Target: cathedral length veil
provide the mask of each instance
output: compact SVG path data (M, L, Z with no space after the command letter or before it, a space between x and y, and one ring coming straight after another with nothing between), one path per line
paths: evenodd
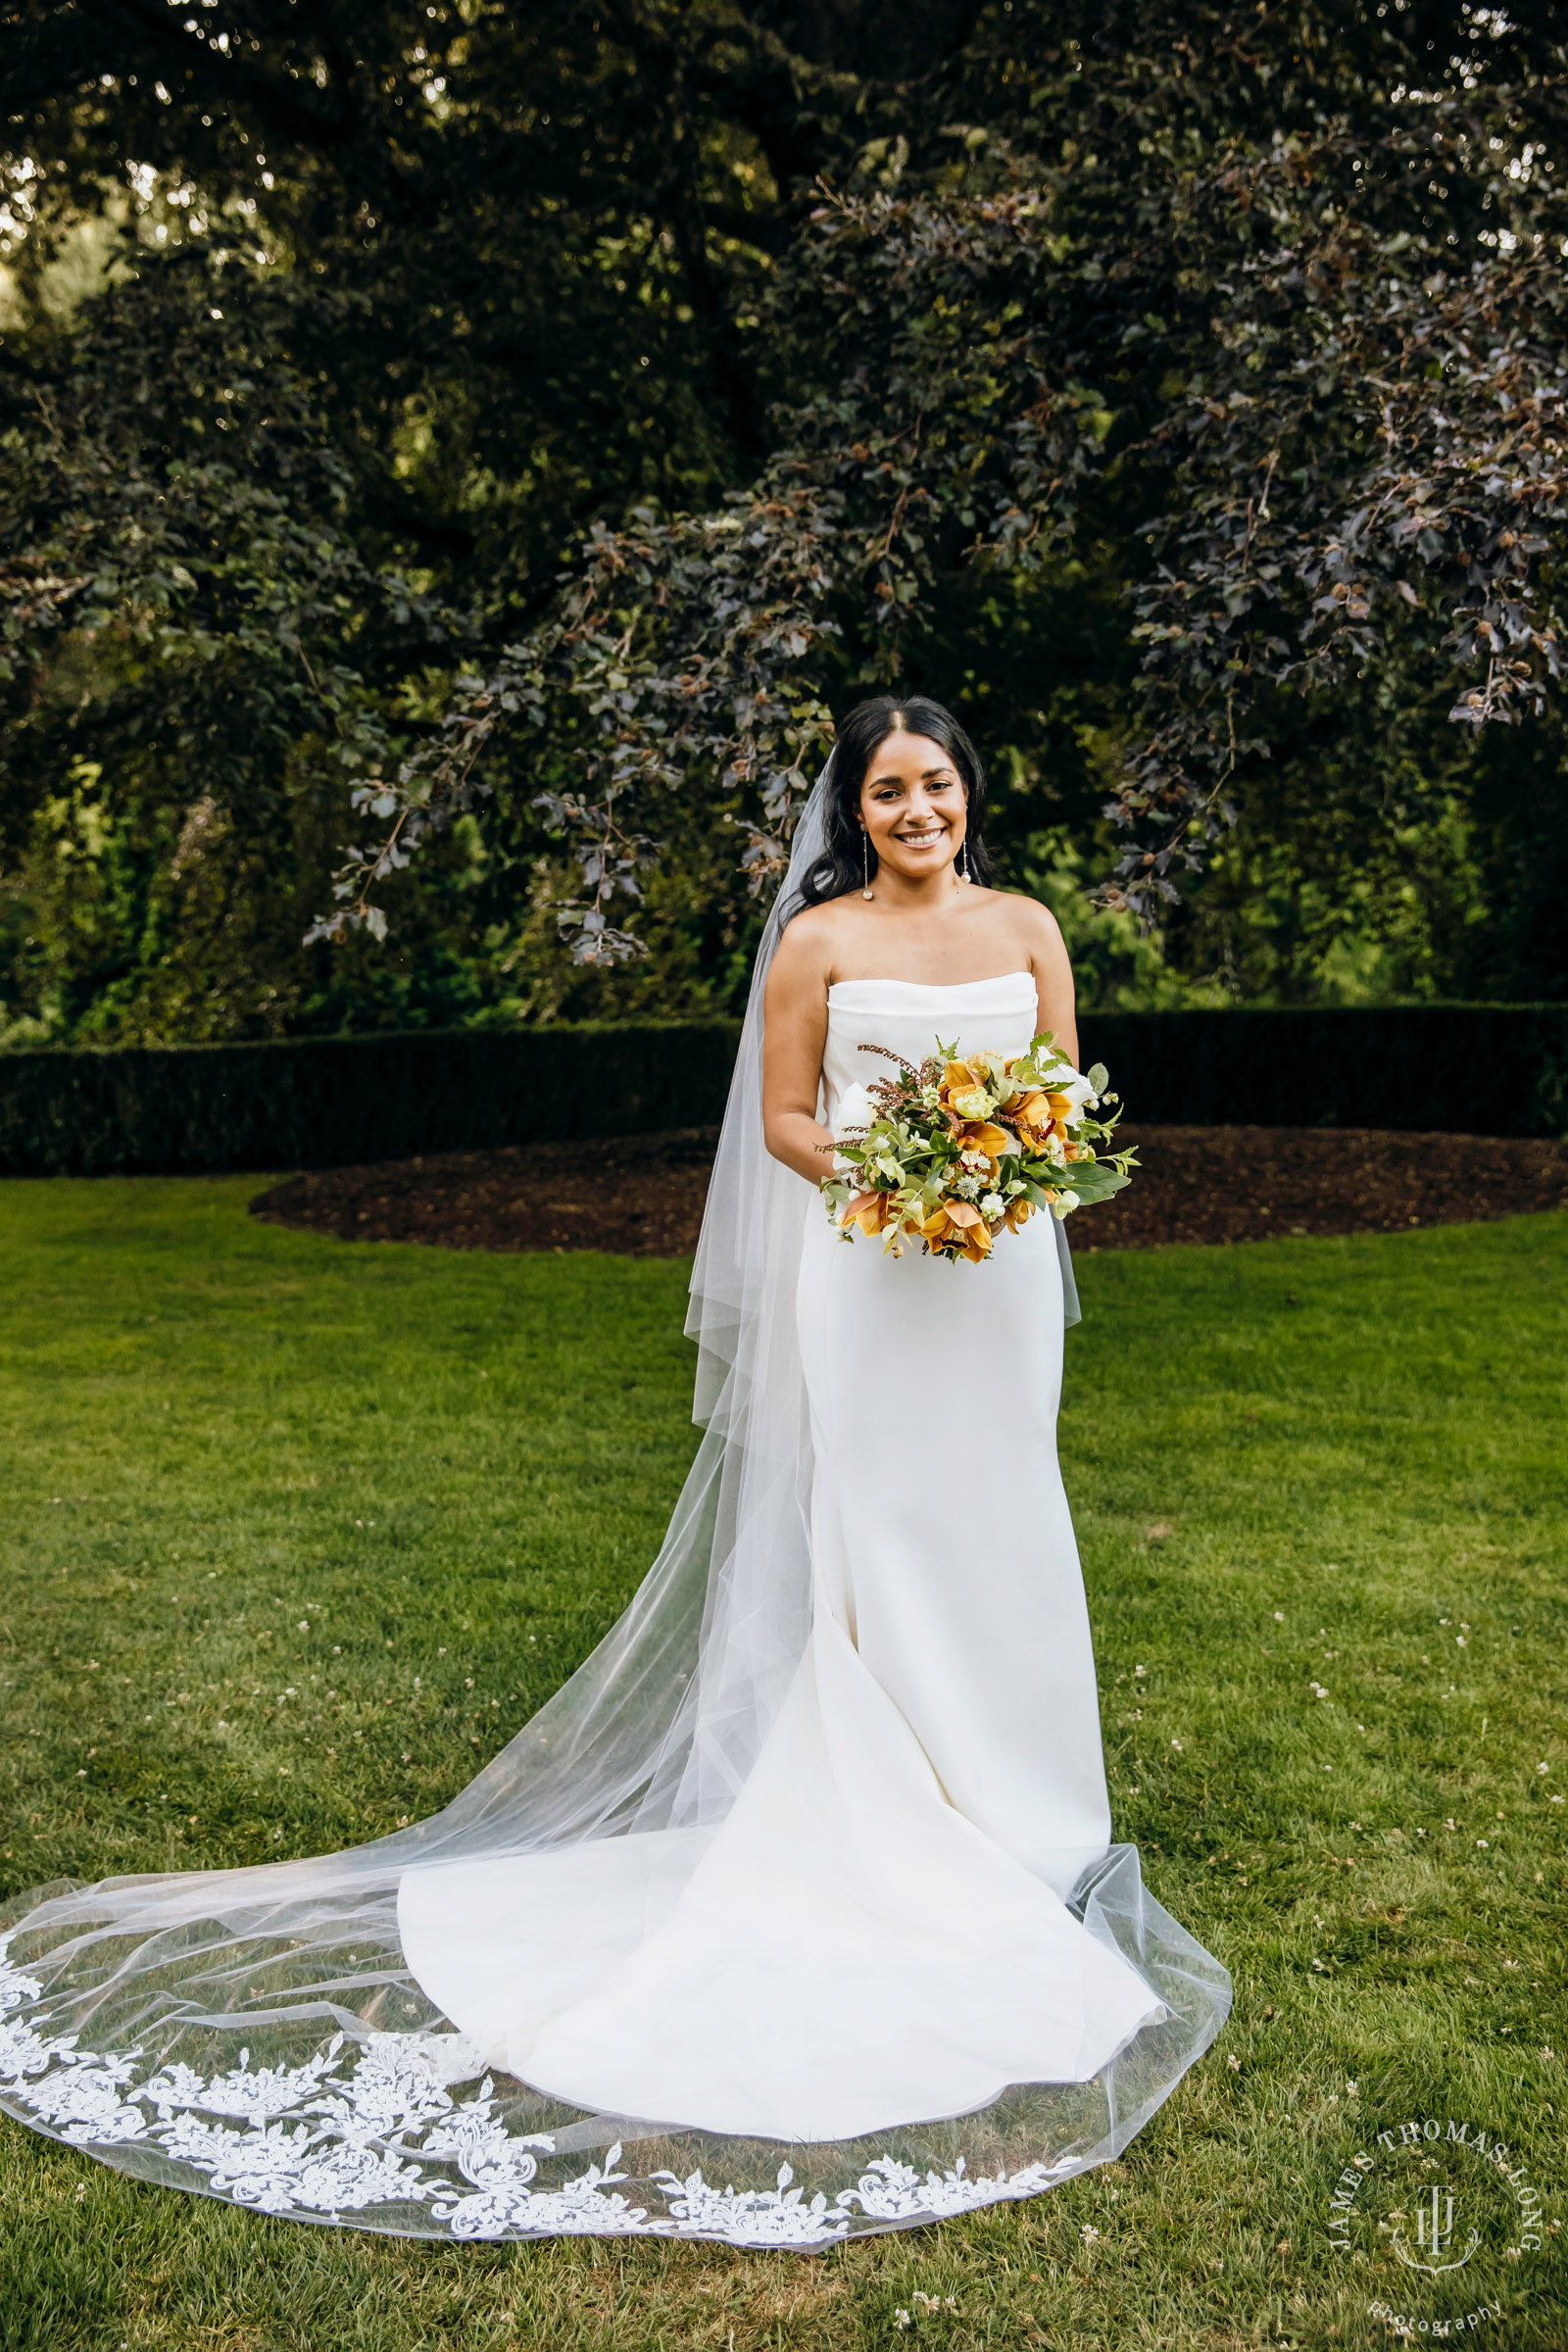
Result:
M0 2106L24 2123L139 2178L294 2218L414 2236L505 2239L572 2232L699 2236L806 2250L1035 2192L1119 2153L1217 2033L1229 2006L1229 1978L1142 1886L1136 1848L1115 1846L1081 1881L1071 1904L1093 1935L1133 1962L1165 2008L1088 2083L1017 2085L982 2111L850 2141L786 2145L573 2108L480 2067L410 1975L397 1936L398 1882L411 1865L513 1854L721 1820L751 1769L806 1645L810 1624L810 1431L794 1311L802 1243L802 1182L765 1152L760 1115L762 990L778 938L824 839L824 777L806 804L757 963L694 1273L687 1329L698 1345L695 1419L705 1431L658 1558L621 1617L568 1682L447 1807L427 1821L344 1853L248 1868L122 1878L22 1899L0 1949Z

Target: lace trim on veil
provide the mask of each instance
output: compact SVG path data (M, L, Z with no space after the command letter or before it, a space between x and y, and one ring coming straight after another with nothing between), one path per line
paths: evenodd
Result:
M452 2094L453 2068L472 2079L458 2034L375 2034L357 2048L340 2033L303 2066L251 2069L245 2048L235 2069L210 2079L174 2063L134 2082L138 2051L111 2057L79 2048L76 2036L40 2034L18 2013L38 1998L42 1985L12 1965L0 1940L0 2101L68 2145L83 2146L126 2171L149 2169L126 2158L153 2157L153 2179L183 2169L189 2185L273 2216L331 2222L353 2219L394 2230L407 2234L406 2208L417 2207L436 2228L417 2232L473 2240L563 2234L701 2236L751 2246L817 2247L839 2241L860 2227L929 2220L1038 2192L1082 2166L1034 2164L1011 2178L970 2180L961 2157L946 2174L920 2174L895 2157L874 2158L853 2186L807 2197L785 2163L772 2189L714 2188L702 2175L656 2171L641 2180L664 2199L659 2214L628 2197L619 2140L582 2172L550 2188L537 2184L540 2159L558 2153L557 2134L511 2132L501 2116L492 2076L466 2098Z
M1119 2154L1221 2029L1230 2005L1229 1975L1143 1887L1136 1848L1117 1846L1085 1878L1069 1905L1096 1937L1131 1961L1166 2003L1163 2022L1144 2029L1088 2084L1019 2085L977 2114L866 2141L799 2148L782 2164L778 2146L592 2115L550 2130L517 2129L506 2110L523 2104L479 2070L471 2044L454 2032L335 2034L300 2064L255 2064L246 2045L234 2066L211 2074L132 2047L108 2054L85 2047L78 2034L48 2032L46 1988L0 1944L0 2108L47 2134L138 2177L281 2217L454 2240L510 2240L559 2234L685 2237L809 2252L850 2239L1031 2197ZM675 2161L634 2171L626 2144L652 2143ZM691 2155L729 2175L720 2187ZM604 2153L576 2172L571 2161L594 2147ZM734 2186L734 2175L766 2179L768 2185ZM1021 2144L1034 2153L1009 2163L1006 2150Z

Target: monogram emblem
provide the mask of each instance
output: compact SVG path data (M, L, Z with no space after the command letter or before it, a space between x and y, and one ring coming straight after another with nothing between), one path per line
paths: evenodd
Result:
M1435 2275L1460 2269L1470 2260L1480 2241L1479 2231L1471 2230L1463 2252L1450 2260L1441 2259L1452 2245L1454 2237L1454 2193L1443 2185L1423 2189L1415 2208L1415 2252L1406 2244L1402 2230L1394 2232L1391 2248L1406 2267Z

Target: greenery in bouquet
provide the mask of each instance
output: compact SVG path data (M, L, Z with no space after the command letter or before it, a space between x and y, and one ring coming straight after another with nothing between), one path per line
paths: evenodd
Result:
M981 1262L1002 1231L1015 1232L1039 1209L1063 1218L1080 1206L1107 1199L1128 1184L1137 1156L1131 1149L1106 1152L1121 1111L1102 1064L1082 1075L1045 1032L1019 1056L956 1052L942 1046L918 1067L880 1046L859 1049L896 1062L899 1075L848 1088L834 1115L835 1167L820 1189L844 1237L883 1235L885 1250L897 1255L913 1240L929 1254Z

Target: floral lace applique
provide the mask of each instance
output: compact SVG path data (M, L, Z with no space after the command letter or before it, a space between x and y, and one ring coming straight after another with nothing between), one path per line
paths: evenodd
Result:
M922 2174L891 2157L876 2158L852 2187L807 2199L785 2164L773 2189L717 2189L702 2176L662 2172L634 2184L664 2199L658 2215L627 2195L619 2142L582 2174L553 2185L538 2184L540 2159L556 2154L551 2134L514 2134L496 2112L497 2096L489 2075L467 2099L451 2095L466 2051L455 2034L372 2034L360 2044L339 2034L302 2066L252 2068L245 2048L235 2069L209 2078L175 2062L135 2081L140 2050L109 2056L81 2049L75 2034L51 2035L26 2018L43 1987L10 1961L0 1937L0 2103L83 2152L105 2154L134 2144L192 2175L184 2183L271 2215L333 2220L392 2208L422 2207L433 2226L424 2233L469 2240L570 2233L700 2237L758 2247L826 2245L864 2231L957 2214L989 2203L1032 2196L1080 2168L1075 2159L971 2180L963 2166Z

